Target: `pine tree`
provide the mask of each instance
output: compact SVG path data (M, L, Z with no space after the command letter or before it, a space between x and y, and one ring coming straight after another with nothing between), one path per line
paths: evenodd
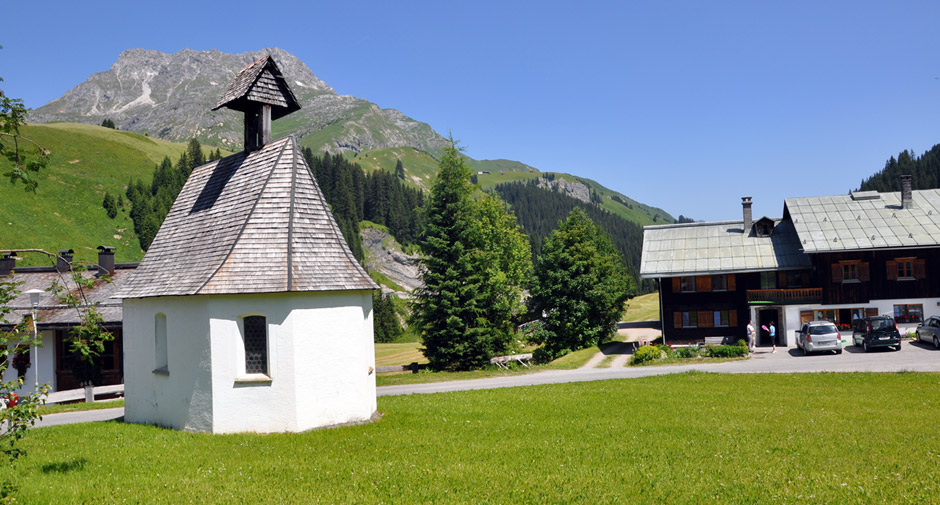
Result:
M383 293L379 291L374 291L373 296L374 342L395 342L403 333L403 329L396 313L393 300L394 295Z
M103 202L103 206L106 211L109 218L113 219L117 216L118 210L114 199L110 192L106 192Z
M395 176L404 181L406 177L403 165L401 159L397 159L396 164L394 171Z

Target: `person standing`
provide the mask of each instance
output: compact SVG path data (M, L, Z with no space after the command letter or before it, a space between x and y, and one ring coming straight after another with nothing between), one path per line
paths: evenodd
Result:
M776 332L774 322L772 321L769 326L769 335L772 342L773 348L773 349L772 353L776 353Z
M747 328L747 344L749 352L753 353L756 343L756 329L754 325L752 318L748 323Z

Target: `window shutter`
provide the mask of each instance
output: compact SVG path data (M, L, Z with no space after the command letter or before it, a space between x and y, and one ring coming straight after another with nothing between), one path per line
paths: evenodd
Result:
M698 311L698 327L703 328L708 328L713 327L713 311Z
M869 269L869 262L861 262L858 264L858 268L859 280L862 282L866 282L870 280Z
M777 287L781 289L788 287L787 284L787 276L786 271L777 271Z
M838 283L842 282L842 269L841 264L837 263L833 263L831 266L831 275L833 283Z
M682 328L682 313L677 311L678 312L674 312L674 328Z
M913 263L913 271L915 279L926 279L926 263L925 259L916 259Z
M697 276L696 279L696 292L709 292L712 290L711 283L711 276Z
M727 282L728 290L731 291L735 291L736 287L735 274L728 274L727 277Z
M732 327L737 327L738 324L737 319L737 311L735 310L730 310L729 313L729 325Z
M672 280L672 292L675 293L679 293L681 289L681 281L679 277L673 277Z
M878 316L878 309L876 308L865 308L865 316L868 317L873 317Z
M897 267L897 260L886 260L887 280L896 280L898 272Z

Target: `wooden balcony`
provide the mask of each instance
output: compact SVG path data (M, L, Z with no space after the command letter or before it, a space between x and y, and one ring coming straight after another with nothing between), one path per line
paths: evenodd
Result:
M790 289L782 289L748 290L746 292L747 300L749 304L785 304L808 303L820 303L822 300L822 288L792 288Z

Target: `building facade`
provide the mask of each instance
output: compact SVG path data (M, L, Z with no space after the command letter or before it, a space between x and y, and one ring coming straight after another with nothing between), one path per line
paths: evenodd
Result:
M902 333L911 331L926 317L937 314L940 303L940 190L910 191L910 178L905 178L900 193L857 192L845 195L785 199L783 218L751 220L751 198L742 198L743 220L645 227L640 277L657 279L660 285L662 330L668 342L701 342L707 337L723 337L727 343L745 338L748 319L760 327L775 323L778 345L795 346L795 331L807 320L828 320L847 330L858 317L887 314L894 317ZM761 331L756 345L771 345L768 334Z

